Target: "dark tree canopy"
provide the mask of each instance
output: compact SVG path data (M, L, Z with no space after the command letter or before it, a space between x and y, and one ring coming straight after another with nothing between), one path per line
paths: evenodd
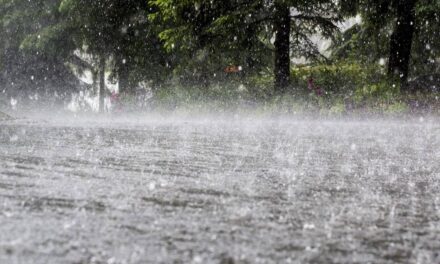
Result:
M97 74L101 72L114 82L118 81L120 93L135 94L139 82L146 82L156 90L170 82L189 86L200 85L205 87L230 81L238 81L247 84L256 78L272 78L272 94L282 94L295 90L291 85L292 72L297 66L295 62L302 57L306 64L324 65L333 61L350 60L365 64L376 64L383 60L387 66L389 77L398 80L403 84L409 79L422 75L439 73L440 41L440 3L436 0L369 0L343 1L321 0L314 1L290 0L228 0L222 1L200 0L129 0L125 1L105 0L92 1L80 0L52 0L46 1L0 0L0 65L1 69L0 84L2 89L12 94L42 92L70 93L82 85L72 70L82 71L89 70L94 73L94 81L99 82ZM317 36L332 42L331 56L324 56L316 41ZM340 23L357 15L362 20L347 30L341 31Z

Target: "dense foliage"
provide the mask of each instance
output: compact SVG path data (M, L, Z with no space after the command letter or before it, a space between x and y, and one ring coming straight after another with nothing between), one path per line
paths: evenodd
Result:
M438 91L440 64L440 2L436 0L366 0L346 1L320 0L316 1L288 0L130 0L126 1L104 0L91 1L81 0L0 0L0 92L9 96L42 94L47 96L55 93L60 98L80 89L97 91L98 84L107 81L119 84L119 92L130 95L151 91L159 98L169 95L176 95L176 89L214 97L237 97L249 100L267 99L285 94L301 96L314 93L310 88L310 79L322 88L321 97L329 96L350 97L352 101L358 101L360 91L385 90L379 94L396 94L396 89ZM86 72L90 72L93 83L87 86L79 77ZM355 17L358 21L347 28L341 26ZM332 42L327 50L321 47L323 41ZM106 94L101 90L101 98Z

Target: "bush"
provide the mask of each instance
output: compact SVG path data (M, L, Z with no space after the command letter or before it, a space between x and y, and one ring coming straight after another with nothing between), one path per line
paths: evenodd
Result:
M402 93L399 85L388 79L382 66L375 64L364 64L348 61L343 61L337 63L295 67L292 70L292 92L282 96L274 93L273 84L273 76L267 73L236 80L226 80L208 85L193 85L171 84L156 90L152 101L153 107L164 109L197 111L202 110L222 111L249 110L265 113L308 114L337 116L350 113L367 114L398 114L417 111L434 112L440 113L438 94L428 93ZM313 82L324 91L320 95L308 89L308 81L312 77Z
M321 64L313 66L294 67L291 73L292 81L292 85L296 88L303 91L307 91L308 80L312 78L316 86L319 86L328 95L350 95L355 91L366 84L373 84L382 82L385 78L384 68L379 65L373 64L367 65L348 61L344 61L333 64Z

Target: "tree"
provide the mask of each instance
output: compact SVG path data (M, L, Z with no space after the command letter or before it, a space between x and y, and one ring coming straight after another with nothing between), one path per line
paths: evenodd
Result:
M401 84L406 85L408 77L410 60L415 24L415 10L416 0L396 0L394 4L396 11L396 20L393 33L391 34L390 41L390 52L388 62L388 74L400 79Z
M64 65L64 57L67 51L72 45L68 38L64 38L66 33L61 25L50 31L41 30L47 26L57 24L60 20L60 16L57 8L60 1L56 0L45 1L39 0L35 1L17 0L0 0L0 30L1 34L0 43L0 63L1 71L0 84L6 92L12 96L29 95L39 94L45 96L45 98L52 98L55 92L62 99L75 90L79 83ZM45 49L41 46L30 48L29 44L32 38L37 39L47 39Z
M338 4L334 1L321 0L312 2L306 1L296 1L280 0L275 2L274 14L275 24L274 30L276 34L275 45L275 90L282 94L289 84L290 66L286 58L297 57L303 57L310 60L319 60L324 58L320 53L315 43L310 40L311 36L319 34L326 38L333 38L333 34L338 30L336 23L342 20L338 12ZM289 49L287 49L287 37L289 31ZM285 24L288 19L290 28Z
M281 0L271 1L260 0L198 1L155 0L150 2L158 8L155 16L171 26L163 31L160 36L169 48L176 49L180 51L184 50L193 57L197 57L198 52L203 51L210 56L203 56L202 65L209 64L210 58L220 57L224 60L234 60L224 54L230 54L235 50L240 51L248 61L257 62L251 67L273 67L276 92L283 93L289 85L290 65L291 56L302 56L315 59L320 57L317 47L310 39L311 35L319 32L329 38L337 28L335 22L339 21L336 2L330 0L308 1L285 1ZM273 53L272 62L259 59L262 53ZM202 75L202 81L209 75ZM233 21L240 21L239 25ZM275 43L271 42L275 37ZM219 51L219 47L225 48ZM242 41L248 39L252 41Z
M419 0L415 8L415 22L414 39L412 49L410 68L412 72L413 76L428 75L440 75L440 65L439 61L440 55L440 42L438 41L440 38L440 1L434 0Z
M147 1L139 0L120 1L106 0L99 1L69 0L30 1L24 0L0 0L0 31L3 37L0 41L0 66L3 70L0 79L4 87L13 86L9 90L16 92L31 87L50 86L78 88L79 82L66 65L70 64L81 70L88 69L96 74L101 73L101 57L105 58L106 70L111 71L110 78L119 79L120 92L127 94L134 94L137 82L147 81L153 86L158 85L167 79L170 72L170 58L166 53L163 45L158 36L158 25L154 25L147 17L152 10ZM84 60L78 53L87 55L94 60ZM93 77L96 82L101 78ZM66 79L71 84L66 86Z
M258 24L253 22L254 18L258 17L257 10L262 1L236 1L232 0L222 1L186 1L164 0L149 1L157 9L149 18L163 25L160 35L169 53L174 58L171 64L176 74L182 83L207 85L216 78L221 82L222 72L227 65L240 65L248 75L259 69L258 64L266 59L262 51L268 48L259 38L256 32L261 31Z
M284 90L289 86L290 82L290 44L291 24L291 20L290 7L285 3L280 2L276 2L275 5L274 29L275 31L275 40L274 44L275 48L275 63L274 67L275 83L275 90L280 93L284 93Z
M66 21L74 30L76 48L96 57L97 72L101 75L99 79L103 81L105 69L113 71L112 76L117 77L119 81L119 91L124 94L134 95L136 82L150 80L157 83L162 81L167 75L167 58L162 44L158 38L155 25L151 24L147 17L150 8L147 1L137 0L122 1L104 0L100 1L72 0L62 0L59 9L65 16ZM102 102L104 93L100 93L100 102Z
M356 1L345 1L345 10L352 10L343 14L349 16L360 14L362 18L362 25L356 25L345 33L344 40L336 43L334 51L335 57L346 57L352 54L359 58L363 57L365 61L374 62L382 58L388 58L387 72L390 78L397 79L404 88L412 72L417 75L417 68L421 72L432 72L435 68L435 58L439 56L439 43L435 40L440 34L440 23L439 19L440 3L435 0L360 0Z

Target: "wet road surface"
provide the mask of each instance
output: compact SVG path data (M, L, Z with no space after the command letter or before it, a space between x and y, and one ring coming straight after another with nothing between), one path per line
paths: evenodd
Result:
M213 122L192 120L185 122L165 121L108 123L104 122L50 122L0 121L0 263L409 263L440 263L440 125L436 122L386 120L376 121L277 121L249 119Z

